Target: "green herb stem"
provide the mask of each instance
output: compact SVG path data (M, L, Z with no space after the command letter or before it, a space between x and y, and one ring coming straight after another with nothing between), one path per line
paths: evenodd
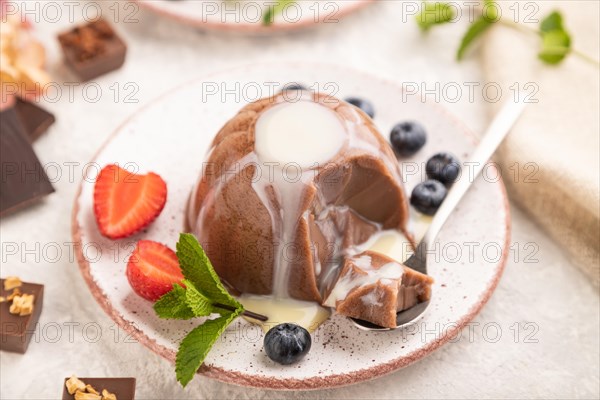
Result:
M501 24L512 29L513 29L526 33L530 33L538 35L542 33L538 30L522 24L517 23L511 20L508 20L504 18L502 18L497 21Z
M579 57L583 60L588 62L598 67L600 67L600 61L596 59L595 59L589 55L580 51L576 49L571 49L570 52L575 55Z
M264 322L268 320L268 317L261 314L255 313L251 311L245 310L242 313L242 315ZM222 304L217 303L213 306L220 308L231 311L236 311L235 307L230 306Z
M534 34L541 37L542 31L517 23L513 21L502 18L498 22L505 26L518 31L530 34ZM600 68L600 61L585 53L578 50L574 48L570 48L569 52L583 60Z

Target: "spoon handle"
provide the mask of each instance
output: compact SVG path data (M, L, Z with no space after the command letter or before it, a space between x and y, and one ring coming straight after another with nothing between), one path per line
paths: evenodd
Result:
M466 192L479 175L486 164L510 130L521 114L526 104L522 99L525 97L519 94L516 102L511 101L507 102L493 120L477 147L469 159L463 166L468 166L467 172L463 167L460 177L453 185L442 204L436 213L418 248L426 254L429 244L433 243L441 229Z

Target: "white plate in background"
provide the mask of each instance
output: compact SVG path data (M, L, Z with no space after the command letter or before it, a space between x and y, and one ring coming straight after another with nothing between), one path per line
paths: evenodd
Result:
M289 31L309 27L321 23L335 24L344 16L358 10L375 0L345 0L341 1L319 0L302 0L285 7L283 13L274 18L273 23L268 26L263 25L262 18L264 11L272 1L265 0L134 0L141 6L161 15L172 18L182 23L206 29L258 34L266 34L274 32Z

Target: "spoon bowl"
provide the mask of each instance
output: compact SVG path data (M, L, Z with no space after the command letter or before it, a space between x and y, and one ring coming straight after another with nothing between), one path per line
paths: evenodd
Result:
M519 101L514 102L510 101L506 103L491 123L479 144L466 164L472 166L473 174L462 174L452 187L433 218L427 231L413 254L405 261L404 265L423 274L427 274L427 256L429 248L435 241L439 232L460 201L479 175L484 167L520 116L526 104L523 100L526 96L516 96ZM349 318L357 327L364 330L379 331L400 329L412 325L423 316L429 304L429 300L416 305L408 309L398 312L396 320L397 326L393 328L382 327L364 320Z
M395 328L382 327L367 321L353 318L348 318L360 329L370 331L382 331L393 330L409 326L415 323L422 318L431 301L427 301L417 304L410 308L397 313L396 316L396 321L397 327Z

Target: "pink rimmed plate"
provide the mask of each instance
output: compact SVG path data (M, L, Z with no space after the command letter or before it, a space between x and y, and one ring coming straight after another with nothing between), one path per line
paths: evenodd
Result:
M307 0L297 1L285 7L281 14L276 16L271 24L265 27L262 22L262 16L265 10L272 1L241 0L134 0L141 6L161 15L171 18L182 23L204 29L255 34L267 34L275 32L290 31L313 26L319 24L331 24L338 23L341 18L366 6L375 0L348 0L340 1L318 0Z
M423 122L429 134L428 143L416 156L402 163L408 193L422 179L424 162L437 151L450 151L464 160L474 147L474 138L461 123L437 105L425 103L415 96L403 96L401 85L346 68L328 65L271 63L241 67L224 71L179 86L137 112L118 128L96 155L75 199L73 214L73 234L81 271L94 297L113 320L145 346L173 362L180 340L200 321L165 321L155 317L151 303L133 294L125 275L127 258L136 241L143 238L162 242L173 248L184 225L184 212L190 191L198 177L210 142L221 126L248 102L267 96L285 84L294 81L339 97L358 95L373 101L376 109L375 122L386 137L394 124L405 119ZM508 251L510 210L502 181L480 177L448 221L430 258L430 273L435 279L431 305L421 321L410 329L387 332L367 332L357 329L344 317L334 316L313 333L313 348L301 363L283 367L268 359L263 350L261 329L240 318L233 323L211 350L200 373L221 381L260 388L283 389L318 389L351 384L375 378L406 366L424 357L448 341L477 314L491 295L501 275ZM141 172L150 171L158 173L167 181L169 194L166 207L156 221L142 233L124 240L110 241L99 234L93 212L93 193L94 179L100 167L116 162ZM495 171L488 171L487 177L496 177Z

